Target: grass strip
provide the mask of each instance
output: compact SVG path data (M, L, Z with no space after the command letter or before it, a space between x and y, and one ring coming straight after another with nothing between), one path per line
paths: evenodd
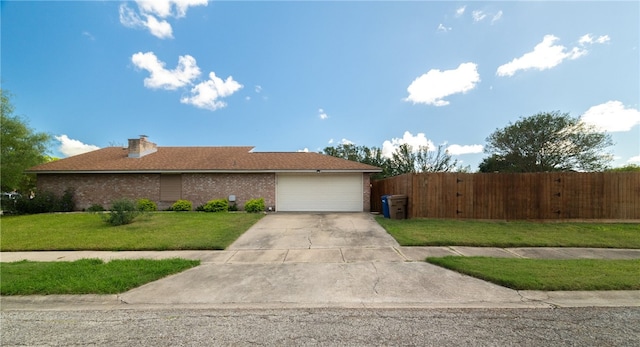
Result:
M403 246L464 246L487 247L582 247L605 248L640 248L640 223L607 223L573 222L490 221L461 220L423 219L392 220L380 217L375 217L379 224Z
M127 260L113 260L106 263L99 259L83 259L72 262L41 262L23 261L8 263L0 263L0 270L2 277L0 284L0 295L39 295L62 294L112 294L121 293L144 284L172 274L180 272L200 264L199 260L172 259L156 260L143 259Z
M261 214L235 213L159 212L139 217L133 223L114 227L103 222L99 215L88 213L43 214L19 216L5 216L0 219L0 251L102 250L106 251L135 250L223 250L265 215Z
M518 290L567 291L622 290L640 290L640 259L624 260L579 259L565 260L531 259L497 258L481 257L466 257L449 256L445 257L431 257L426 259L427 262L452 270L510 288Z

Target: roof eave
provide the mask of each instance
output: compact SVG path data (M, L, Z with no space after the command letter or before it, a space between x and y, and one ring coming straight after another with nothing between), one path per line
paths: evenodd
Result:
M138 174L161 173L171 174L186 173L320 173L375 173L382 172L382 169L274 169L238 170L202 169L182 170L151 169L147 170L28 170L24 173L33 174Z

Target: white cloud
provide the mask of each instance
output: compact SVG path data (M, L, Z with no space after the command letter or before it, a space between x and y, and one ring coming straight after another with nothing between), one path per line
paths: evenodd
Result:
M632 108L627 108L619 101L609 101L599 105L593 106L586 111L580 118L586 123L594 125L606 131L613 132L622 132L631 130L635 126L640 124L640 111Z
M332 137L328 142L328 144L333 144L334 143L334 139Z
M345 145L354 145L355 143L345 138L343 138L340 142L340 144Z
M459 93L465 93L475 88L476 84L481 80L477 70L477 64L469 62L460 64L457 69L441 71L437 69L433 69L415 79L407 89L409 96L403 100L413 102L414 104L419 103L437 106L444 106L449 104L449 101L443 100L444 97Z
M178 64L176 68L172 70L165 69L165 62L159 61L153 52L142 53L138 52L131 57L132 61L136 67L146 70L150 73L150 77L144 79L144 85L149 88L156 89L160 89L174 90L189 84L200 75L200 70L196 64L196 60L192 57L188 55L179 57Z
M450 27L445 27L441 22L438 26L437 30L441 32L447 32L452 30L452 28Z
M503 15L503 11L501 10L494 15L491 21L491 25L492 24L501 19Z
M573 60L586 55L588 52L584 45L597 43L601 44L610 41L609 37L606 35L595 38L588 33L579 38L578 43L580 47L574 47L569 49L565 46L554 44L560 39L553 35L545 35L542 42L536 45L532 51L525 54L518 58L514 58L511 62L505 64L498 67L496 74L499 76L512 76L517 72L521 70L536 69L541 71L555 67L567 59Z
M226 106L225 102L218 100L231 95L243 87L244 86L234 80L232 76L227 77L224 81L220 78L216 76L214 72L210 72L209 76L209 80L200 83L194 86L191 90L191 96L180 98L182 103L194 105L199 108L207 109L213 111Z
M578 43L583 46L589 44L595 44L593 43L603 44L610 41L610 37L607 35L603 35L596 38L590 34L584 34L578 41Z
M301 152L308 153L309 151L309 149L307 148L303 148L305 149L297 150L297 152Z
M466 9L466 6L462 6L458 8L457 7L455 14L456 17L459 17L463 15Z
M320 119L325 120L329 117L325 111L321 108L318 111L319 117Z
M424 133L419 133L414 136L409 131L405 131L402 138L393 138L393 139L384 141L382 147L382 155L390 158L395 151L399 146L403 144L407 144L411 146L414 151L418 151L422 147L426 147L430 150L434 150L436 147L431 140L427 139Z
M181 18L185 16L188 8L194 6L200 6L202 5L207 6L207 0L135 0L141 12L156 15L162 18L171 17ZM175 6L175 12L173 11Z
M88 31L84 31L83 30L82 35L88 38L89 40L94 41L95 41L95 37L89 32Z
M129 8L126 4L122 4L119 9L120 21L124 26L136 29L145 28L149 30L152 35L162 39L169 38L173 38L172 26L165 20L159 20L154 16L146 14L139 14Z
M627 160L627 163L640 163L640 155L632 157Z
M482 153L483 149L483 145L460 145L454 144L449 146L445 149L452 155L456 155L471 154Z
M261 93L262 89L263 88L259 85L256 85L254 89L256 93Z
M483 20L487 17L487 14L480 10L474 10L472 13L472 15L474 22L479 22Z
M100 149L98 146L85 144L79 141L80 140L71 139L66 135L64 134L60 136L54 136L56 140L60 141L59 151L66 156L72 156Z
M152 16L145 16L146 20L144 24L149 30L151 34L157 37L162 39L167 38L173 38L173 34L171 25L165 20L159 20Z
M127 27L134 28L145 28L149 30L152 35L162 39L173 37L172 28L166 18L170 17L179 18L185 17L189 7L196 6L207 6L207 0L136 0L138 7L139 13L131 9L125 4L120 5L119 11L121 24Z

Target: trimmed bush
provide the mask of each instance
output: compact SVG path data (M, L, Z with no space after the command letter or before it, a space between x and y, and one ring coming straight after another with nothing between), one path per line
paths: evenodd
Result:
M158 211L157 210L157 204L149 199L143 198L136 200L136 206L139 211L148 212Z
M227 212L229 208L228 201L225 199L215 199L208 201L205 205L204 203L203 210L205 212Z
M72 212L75 208L75 199L74 201L75 190L72 188L67 188L62 196L56 203L55 208L56 212Z
M244 206L245 211L250 213L254 213L263 212L265 209L265 203L264 198L260 198L258 199L252 199L246 202Z
M66 189L62 197L57 197L54 193L46 191L37 193L32 199L23 196L15 200L11 200L6 203L3 201L3 208L7 207L11 207L11 203L15 209L12 212L20 214L33 214L57 212L70 212L74 210L75 206L74 193L73 189Z
M100 204L93 204L85 210L88 212L101 212L105 211L105 208Z
M124 198L122 199L114 200L111 205L110 209L108 213L101 214L101 216L105 222L113 226L117 226L132 223L135 218L142 213L137 209L135 202L129 199Z
M185 200L178 200L172 205L171 210L174 211L191 211L192 209L192 205L191 201Z

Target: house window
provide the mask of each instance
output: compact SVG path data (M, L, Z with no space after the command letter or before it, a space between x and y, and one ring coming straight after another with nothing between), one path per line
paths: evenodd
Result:
M160 177L160 201L176 201L181 199L182 187L182 175L178 174L162 174Z

